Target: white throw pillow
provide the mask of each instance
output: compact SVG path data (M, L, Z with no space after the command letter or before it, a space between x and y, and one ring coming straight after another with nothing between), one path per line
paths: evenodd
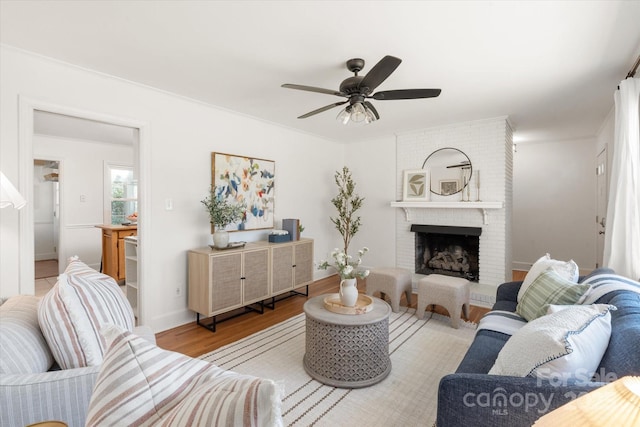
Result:
M240 374L222 369L208 362L159 348L139 337L114 326L107 326L101 331L110 344L104 358L89 404L86 426L108 426L137 425L170 427L223 425L228 426L282 426L281 409L283 386L271 380Z
M547 269L551 268L559 275L563 278L575 283L577 283L579 276L579 269L576 263L572 260L566 262L552 259L550 255L547 253L536 261L532 266L525 277L518 293L517 300L519 302L527 289L539 275Z
M574 379L582 381L589 381L596 370L608 346L611 333L611 319L610 310L616 310L613 306L600 304L583 306L579 305L567 307L552 314L540 317L528 323L516 332L507 342L500 352L489 374L516 376L520 377L531 376L548 379L553 378Z

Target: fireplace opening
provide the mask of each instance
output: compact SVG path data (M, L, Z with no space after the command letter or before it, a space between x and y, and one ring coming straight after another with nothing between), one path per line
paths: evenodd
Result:
M475 282L479 281L479 237L483 229L475 227L438 226L413 224L410 230L415 233L415 274L440 274L464 278Z

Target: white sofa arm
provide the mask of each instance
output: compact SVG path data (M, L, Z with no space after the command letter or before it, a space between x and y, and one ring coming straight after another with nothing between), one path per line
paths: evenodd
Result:
M22 427L26 425L49 420L56 420L65 422L69 427L84 427L86 419L88 407L96 379L100 370L100 366L51 371L33 374L0 374L0 427ZM154 344L156 343L155 335L149 326L140 326L133 329L133 333Z
M22 374L0 375L0 425L10 427L15 426L19 427L47 420L57 420L65 422L69 427L84 427L90 398L101 366L90 367L55 371L33 374Z

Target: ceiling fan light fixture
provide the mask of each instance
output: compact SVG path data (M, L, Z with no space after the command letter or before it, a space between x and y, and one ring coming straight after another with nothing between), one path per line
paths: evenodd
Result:
M358 123L364 121L366 116L366 111L364 106L361 102L357 102L352 106L351 113L351 120Z
M365 109L365 123L369 124L376 120L377 120L373 112L365 105L364 107Z
M410 89L390 90L373 93L377 87L387 79L396 69L402 61L398 58L387 55L374 65L364 77L357 75L363 68L365 63L363 59L351 59L346 63L347 69L355 75L342 81L338 91L310 86L295 84L283 84L282 87L287 88L337 96L347 99L344 101L335 103L316 109L297 118L304 119L347 103L351 104L342 110L336 118L345 125L350 121L370 123L380 119L379 114L368 98L376 100L396 100L430 98L437 97L441 94L441 89Z
M347 125L350 120L351 113L350 115L350 113L351 107L350 105L341 110L339 114L337 115L336 120L340 121L343 125Z

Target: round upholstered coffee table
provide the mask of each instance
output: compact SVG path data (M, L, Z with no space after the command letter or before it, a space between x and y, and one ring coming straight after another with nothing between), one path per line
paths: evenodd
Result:
M315 379L327 385L344 388L358 388L373 385L384 379L391 372L391 362L389 356L389 316L392 310L387 303L377 298L373 298L373 309L367 313L354 315L334 313L324 308L324 300L326 294L309 299L304 306L306 317L306 350L303 363L306 372Z

